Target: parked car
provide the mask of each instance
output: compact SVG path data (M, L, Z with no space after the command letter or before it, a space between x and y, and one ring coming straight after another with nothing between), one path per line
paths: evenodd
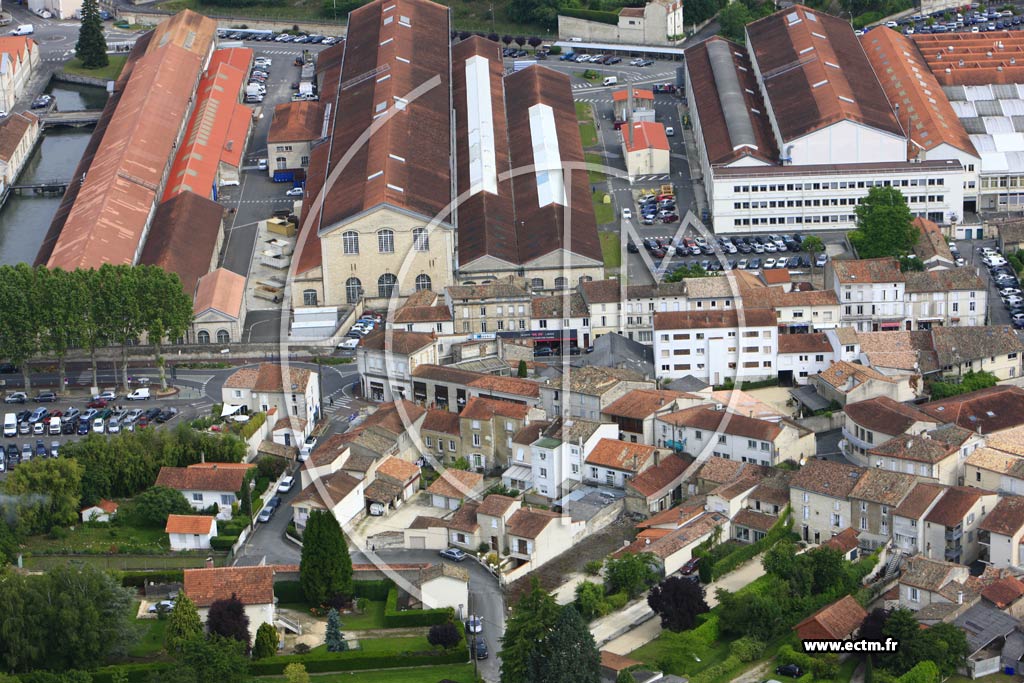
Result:
M105 422L103 418L97 418L93 420L92 429L93 433L103 434L105 430Z
M685 563L681 569L681 573L684 575L688 575L692 574L698 570L701 561L701 557L693 557Z
M472 655L478 660L484 660L488 658L489 654L485 640L479 637L474 637L471 642L470 646Z
M57 395L52 391L41 391L33 400L37 403L49 402L51 403L57 401Z
M439 554L446 559L456 562L461 562L469 556L464 552L457 548L447 548L442 550L441 550Z
M25 392L12 392L7 395L4 400L5 404L24 404L27 400L27 396Z
M270 521L272 517L274 512L274 508L268 506L263 508L258 516L257 521L261 523L266 523Z
M304 193L303 188L299 187L294 187L285 192L286 196L293 197L302 197Z
M465 622L466 633L478 634L482 632L483 628L483 621L479 616L471 615Z
M798 678L802 676L803 673L799 666L792 664L778 666L775 670L777 674L794 678Z
M90 431L90 422L87 420L80 420L78 423L76 432L79 436L83 436L87 435Z
M164 423L168 421L174 417L178 412L176 408L171 408L161 411L154 421L160 423Z
M289 476L282 479L279 485L277 490L282 493L286 493L290 491L294 485L294 477Z
M45 443L41 440L37 440L35 446L34 452L34 456L39 457L46 457L47 453L47 449Z
M105 391L93 396L92 399L94 402L101 401L105 401L109 402L116 401L118 397L114 391ZM88 407L106 407L104 406L90 406Z

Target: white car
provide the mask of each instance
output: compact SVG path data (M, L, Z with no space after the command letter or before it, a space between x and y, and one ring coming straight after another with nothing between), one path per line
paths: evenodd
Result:
M92 397L95 402L101 400L110 402L111 401L115 401L117 398L117 394L112 391L105 391Z
M987 256L982 259L983 263L990 268L999 266L1006 265L1007 261L1002 257L998 255L990 255L992 256Z
M294 477L289 476L284 478L279 485L277 490L281 493L286 493L290 491L294 485Z
M337 345L337 348L342 349L354 349L358 347L360 339L351 338L347 338Z
M286 192L286 196L293 197L301 197L305 194L303 188L299 187L293 187Z
M632 212L630 208L622 208L622 218L626 220L631 220L633 217Z
M772 269L775 267L776 261L774 258L766 258L763 264L763 268L766 270Z

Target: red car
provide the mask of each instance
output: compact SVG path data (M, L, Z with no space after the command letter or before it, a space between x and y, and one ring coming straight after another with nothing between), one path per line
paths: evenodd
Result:
M662 217L661 220L664 223L671 223L675 222L679 220L679 216L675 214L670 214Z
M107 407L107 402L102 399L98 399L92 401L87 404L87 408L103 409Z
M690 575L694 573L698 569L701 559L700 557L692 557L681 569L681 573L684 575Z

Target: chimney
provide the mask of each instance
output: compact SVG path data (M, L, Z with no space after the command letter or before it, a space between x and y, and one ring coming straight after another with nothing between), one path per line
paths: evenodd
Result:
M645 537L645 546L649 546L651 541L649 537Z
M624 539L623 542L623 547L628 547L630 543L627 539Z
M207 557L205 560L205 567L208 568L214 568L214 560L212 556L211 557Z
M957 604L962 606L963 602L963 595L964 595L962 590L957 591Z

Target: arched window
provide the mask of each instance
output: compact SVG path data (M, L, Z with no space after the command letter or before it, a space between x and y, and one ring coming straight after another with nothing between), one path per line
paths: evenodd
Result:
M563 277L556 277L555 280L555 289L564 289L568 286L568 282L567 278Z
M415 284L416 291L425 290L430 290L432 286L432 282L430 277L426 274L422 274L416 277Z
M417 228L413 230L413 247L415 251L424 252L429 250L429 235L426 228Z
M197 342L200 344L210 344L210 337L209 333L205 330L201 330L197 335Z
M276 163L277 169L282 170L286 169L288 165L286 157L281 156L276 158Z
M386 273L380 276L378 280L378 296L382 298L389 298L397 293L397 278L394 274Z
M317 291L314 289L307 289L303 291L303 301L305 306L318 306L318 300Z
M353 277L346 280L346 299L347 303L353 304L358 302L362 296L362 288L360 278Z
M343 242L343 254L359 254L359 236L357 232L353 231L348 231L342 234Z
M228 330L222 329L217 331L217 338L218 344L227 344L230 340L230 336Z
M539 290L544 288L544 280L541 278L532 278L530 284L532 289Z
M378 249L380 253L394 253L394 232L389 229L384 229L377 232L378 240Z
M590 276L584 275L579 278L579 283L591 282L594 279Z

